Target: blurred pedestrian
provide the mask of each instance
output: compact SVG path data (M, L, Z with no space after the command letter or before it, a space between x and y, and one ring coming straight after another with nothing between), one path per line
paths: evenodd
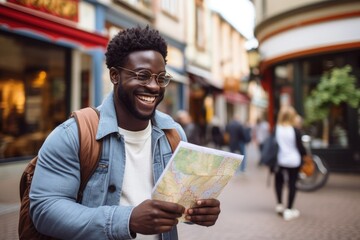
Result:
M223 130L220 125L219 119L215 116L212 120L211 134L213 145L214 143L215 148L220 149L221 149L224 143L224 137Z
M179 110L176 115L177 120L183 128L187 137L188 141L189 142L195 144L200 144L200 130L198 126L194 123L190 115L187 111L183 110Z
M260 154L262 152L263 146L264 141L269 137L270 133L270 129L268 121L266 121L263 117L259 117L257 120L255 127L254 125L254 130L255 142L257 143L259 150ZM261 165L261 161L259 161L259 165Z
M239 152L240 154L244 155L243 161L242 162L237 172L237 174L241 173L245 173L246 169L247 162L246 161L246 144L250 142L251 140L251 129L241 122L241 116L239 115L235 115L231 121L226 125L225 130L225 131L229 138L228 143L230 151L230 152L235 153Z
M291 220L300 216L300 212L293 207L297 189L296 188L296 183L298 179L299 172L302 162L302 156L306 154L306 152L301 140L301 132L294 126L297 114L294 108L290 106L286 106L281 108L278 116L275 134L278 145L277 162L277 166L275 170L275 189L277 204L275 209L277 213L282 215L285 220ZM288 199L286 209L284 207L282 199L284 183L285 183L285 175L288 182Z
M300 130L301 131L303 131L303 119L301 115L297 114L294 119L294 127Z

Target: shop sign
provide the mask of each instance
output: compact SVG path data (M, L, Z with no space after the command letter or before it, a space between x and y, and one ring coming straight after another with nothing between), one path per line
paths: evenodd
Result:
M65 19L77 22L78 20L78 8L79 0L7 0L7 3L8 2L20 5L29 8L59 17Z

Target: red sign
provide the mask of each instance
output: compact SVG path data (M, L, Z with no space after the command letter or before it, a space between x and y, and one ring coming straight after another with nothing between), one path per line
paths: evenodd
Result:
M33 11L20 11L9 4L0 4L0 27L5 27L8 29L21 34L28 33L26 34L36 35L55 43L59 42L63 44L70 44L70 46L78 46L89 49L93 48L98 49L98 48L105 49L109 40L107 35L98 33L94 33L80 29L75 26L70 26L76 24L65 24L61 21L43 20L45 19L34 14L29 12Z
M16 4L53 15L62 18L69 20L76 21L77 23L78 19L78 4L79 0L7 0L8 2Z

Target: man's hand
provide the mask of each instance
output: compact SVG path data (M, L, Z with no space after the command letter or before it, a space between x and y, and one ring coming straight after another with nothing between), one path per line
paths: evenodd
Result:
M146 200L133 209L130 219L130 230L133 232L147 235L152 234L157 234L170 231L172 227L178 223L178 219L185 212L185 208L179 204L156 200Z
M203 200L198 200L195 207L188 209L187 209L185 218L193 223L204 226L211 226L215 224L221 211L220 208L220 202L216 199L201 199Z

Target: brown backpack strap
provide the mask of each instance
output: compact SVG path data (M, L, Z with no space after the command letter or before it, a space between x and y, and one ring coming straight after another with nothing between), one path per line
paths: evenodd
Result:
M101 141L96 141L96 135L98 127L99 121L99 113L97 109L91 107L87 107L73 112L71 116L75 118L78 125L80 143L79 156L80 161L81 181L80 187L78 193L77 202L81 202L82 198L83 191L88 181L97 167L101 152L102 145Z
M163 130L165 133L172 150L173 153L181 140L181 138L179 134L176 129L163 129Z

